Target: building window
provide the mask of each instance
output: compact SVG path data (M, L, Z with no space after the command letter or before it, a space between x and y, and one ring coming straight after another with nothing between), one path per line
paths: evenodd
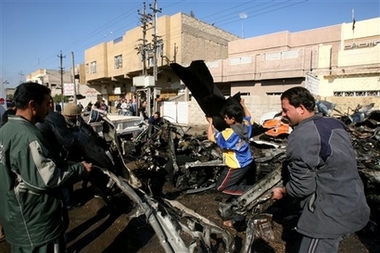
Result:
M374 96L378 96L380 95L380 91L372 90L368 90L370 91L338 91L334 92L334 96L343 97L361 97Z
M283 93L281 92L267 92L266 94L269 96L279 96Z
M87 74L91 73L89 71L89 65L90 64L86 63L85 68L86 74Z
M91 74L93 74L97 72L96 67L96 61L92 61L94 62L91 62Z
M114 39L113 42L115 44L123 41L123 37L121 37Z
M115 65L115 69L121 69L123 66L122 55L117 55L116 57L115 55L114 61Z
M265 59L266 61L275 60L294 59L299 58L299 50L291 50L289 51L278 52L272 53L266 53L265 55Z

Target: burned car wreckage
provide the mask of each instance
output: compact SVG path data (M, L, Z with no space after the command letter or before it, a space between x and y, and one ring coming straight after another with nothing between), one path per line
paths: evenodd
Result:
M91 173L91 182L99 191L103 199L107 202L121 194L128 197L134 208L134 217L144 217L157 236L165 252L212 252L213 245L212 240L220 238L224 252L236 252L235 235L226 229L177 201L166 196L162 189L166 182L186 194L194 194L213 189L216 181L224 165L222 161L222 152L215 144L207 140L207 134L188 134L189 127L180 126L163 119L160 125L149 127L145 124L141 123L141 132L128 139L118 135L113 124L106 115L102 115L103 133L101 138L88 124L81 120L77 137L82 146L85 158L93 163L96 169ZM278 114L275 114L255 125L253 134L250 140L252 149L255 155L255 161L252 178L252 187L244 194L229 201L219 203L218 213L222 219L229 219L237 214L245 217L245 240L238 252L253 252L253 241L259 238L267 241L273 239L271 226L274 210L271 198L271 189L275 186L282 184L282 167L284 162L287 137L291 130L288 124L281 119ZM371 107L358 108L351 114L339 113L338 117L345 123L351 135L357 155L358 168L366 188L367 200L373 213L371 217L372 229L378 229L377 225L380 221L376 219L380 211L380 111L375 110ZM219 130L226 128L221 112L227 104L239 104L240 93L226 99L214 84L211 75L203 61L194 61L188 68L175 64L171 64L172 69L191 91L202 110L214 119L214 126ZM131 169L128 164L134 162L135 168Z

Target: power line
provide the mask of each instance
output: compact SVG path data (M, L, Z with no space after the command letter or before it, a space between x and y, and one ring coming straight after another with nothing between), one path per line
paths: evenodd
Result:
M249 14L249 17L246 19L252 19L259 16L277 11L283 9L289 8L293 6L307 2L310 0L305 0L303 1L299 1L293 2L289 1L278 3L274 3L268 6L259 9L255 8L258 6L253 6L253 7L242 10L243 11ZM228 18L224 18L221 22L213 21L217 23L217 26L221 27L229 24L239 22L240 20L236 18L236 14L235 11L232 15L231 13ZM268 3L264 3L259 6L262 6Z
M237 13L242 12L249 14L247 19L251 19L255 17L277 11L281 9L289 8L295 5L309 1L310 0L298 1L299 0L293 1L290 0L286 1L277 1L273 0L269 2L260 2L250 1L235 5L234 7L218 11L199 19L207 23L215 23L217 27L223 29L223 26L242 21L238 18ZM123 13L106 23L102 26L83 36L75 40L71 43L63 47L63 49L68 49L72 51L79 50L84 51L92 45L99 43L104 37L98 34L104 34L103 31L113 25L118 24L130 16L139 7L136 6ZM138 22L138 16L136 21L131 21L126 25L122 24L118 30L113 30L115 35L115 31L123 30L127 31L128 27ZM164 8L167 8L181 4L186 1L182 0L165 6ZM39 59L40 63L47 59L52 59L52 56L47 56ZM209 17L214 17L216 18L209 19ZM133 27L129 29L135 28ZM287 6L280 6L285 5Z

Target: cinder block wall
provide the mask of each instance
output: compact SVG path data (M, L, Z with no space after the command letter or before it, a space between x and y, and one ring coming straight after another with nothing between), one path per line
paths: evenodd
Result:
M343 113L347 113L351 114L352 112L349 108L355 109L359 104L363 106L369 105L370 103L374 103L374 109L379 109L380 111L380 97L327 97L322 99L336 104L335 108L342 112Z
M251 113L254 121L259 122L260 118L266 113L271 112L280 112L281 110L280 96L246 96L248 97L243 97L247 106ZM375 103L374 109L380 109L380 97L325 97L321 99L337 104L336 105L336 109L337 109L344 113L352 113L352 111L348 111L349 107L354 109L359 104L365 106L371 103ZM194 98L189 103L188 118L189 116L189 125L207 125L205 115Z
M243 98L245 99L245 103L248 109L250 110L253 120L258 122L263 114L275 111L280 113L281 109L280 98L277 96L270 97L266 96L248 96ZM189 109L188 113L189 121L189 125L208 125L206 120L205 115L194 98L189 103Z

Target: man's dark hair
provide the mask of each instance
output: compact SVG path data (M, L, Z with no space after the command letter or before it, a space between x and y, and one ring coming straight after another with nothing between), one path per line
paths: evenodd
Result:
M16 109L12 107L9 108L3 113L2 118L2 127L6 122L7 124L10 115L15 115L16 113Z
M45 97L45 95L50 95L51 91L48 87L45 86L38 83L30 82L25 82L16 87L16 90L14 94L14 99L15 105L17 109L25 109L30 101L33 100L39 105L41 105Z
M302 87L294 87L289 89L282 93L281 98L281 100L285 99L289 99L289 104L295 107L298 107L302 104L308 111L314 111L315 107L315 99L313 96L306 88Z
M241 106L234 104L227 106L224 111L224 115L226 115L230 118L234 117L236 122L241 123L242 123L244 117L242 108L241 107Z

